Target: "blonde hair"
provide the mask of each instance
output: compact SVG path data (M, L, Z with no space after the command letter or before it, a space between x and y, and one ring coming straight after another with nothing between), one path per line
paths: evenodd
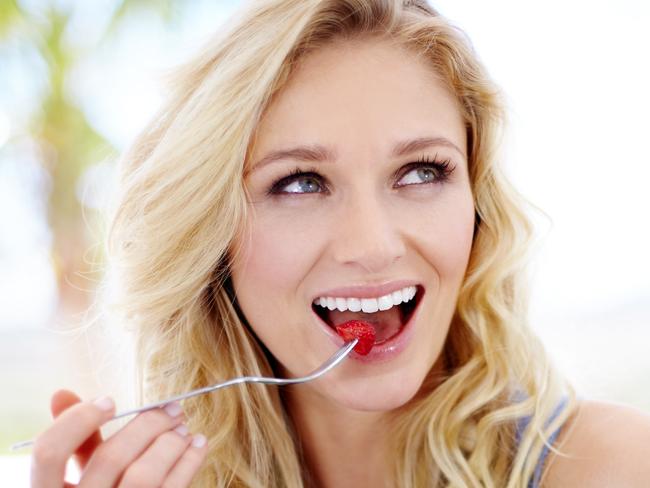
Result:
M423 1L371 0L256 0L237 14L227 28L173 74L168 102L120 161L120 190L108 242L109 263L120 282L112 305L135 338L140 402L157 400L239 375L273 375L269 354L253 335L238 312L228 275L228 264L237 250L231 245L248 217L243 175L256 127L271 99L284 86L301 57L335 40L363 36L388 39L414 52L438 74L458 100L467 129L469 169L477 216L473 248L444 351L446 374L442 382L431 373L414 399L393 413L393 485L407 487L442 486L526 487L547 438L575 409L575 394L551 366L543 347L527 326L524 263L532 231L521 200L496 168L498 144L505 117L501 97L465 36ZM209 456L192 486L300 487L311 484L292 425L284 407L281 390L254 384L193 398L184 404L191 429L208 435ZM531 417L518 445L515 439L515 422L523 416ZM568 406L546 425L563 394L569 397Z

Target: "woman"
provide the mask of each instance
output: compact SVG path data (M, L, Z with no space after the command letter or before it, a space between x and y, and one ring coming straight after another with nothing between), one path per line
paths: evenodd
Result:
M136 335L142 402L161 399L239 375L301 376L321 363L343 343L332 327L356 317L373 323L378 339L369 355L354 354L320 380L283 390L254 384L197 397L167 409L143 413L105 441L97 430L115 411L109 398L85 403L69 391L56 392L51 405L56 422L38 438L34 448L33 487L61 486L66 459L75 454L82 467L81 486L374 486L452 486L521 487L542 486L648 486L650 471L639 455L650 442L650 420L632 409L579 400L550 364L542 346L527 327L521 268L531 230L518 197L497 169L497 142L503 119L502 100L466 38L423 1L373 0L266 0L253 2L236 23L178 71L169 102L123 158L120 196L110 236L110 256L121 287L115 310Z

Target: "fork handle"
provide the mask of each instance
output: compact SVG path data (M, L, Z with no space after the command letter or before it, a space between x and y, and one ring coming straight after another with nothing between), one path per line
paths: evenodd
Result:
M214 385L209 386L140 407L122 412L112 417L109 421L115 420L126 416L166 406L167 404L196 396L230 386L248 382L280 385L284 385L300 383L314 379L328 371L344 359L347 355L358 343L358 339L355 339L347 343L341 348L320 367L308 375L300 378L286 379L252 376L239 377ZM34 444L34 439L13 444L10 451L16 451L30 446Z

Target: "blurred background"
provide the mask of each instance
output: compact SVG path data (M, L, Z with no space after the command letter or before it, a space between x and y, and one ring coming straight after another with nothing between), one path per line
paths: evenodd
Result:
M70 388L85 398L111 394L124 406L130 399L130 352L128 340L120 331L89 326L89 309L102 276L104 221L102 213L114 189L115 159L156 111L165 94L160 76L195 50L237 10L239 0L0 0L0 398L0 471L11 486L28 486L29 452L10 453L9 444L33 437L50 423L49 398L57 388ZM648 229L650 164L646 143L650 126L650 64L648 60L650 4L643 0L547 1L542 5L512 0L430 0L438 10L467 32L481 58L508 97L510 125L504 144L504 167L518 189L540 210L533 212L538 237L531 269L531 321L558 365L584 397L628 403L650 413L650 233Z

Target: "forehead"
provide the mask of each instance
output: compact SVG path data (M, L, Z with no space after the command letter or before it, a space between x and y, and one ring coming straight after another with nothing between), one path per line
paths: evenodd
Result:
M457 100L426 61L404 48L380 39L341 40L306 55L295 69L287 84L275 97L267 109L257 129L255 143L251 152L251 160L256 161L268 151L301 144L323 144L343 153L347 150L386 152L395 140L426 136L447 138L466 151L466 138L464 124Z

